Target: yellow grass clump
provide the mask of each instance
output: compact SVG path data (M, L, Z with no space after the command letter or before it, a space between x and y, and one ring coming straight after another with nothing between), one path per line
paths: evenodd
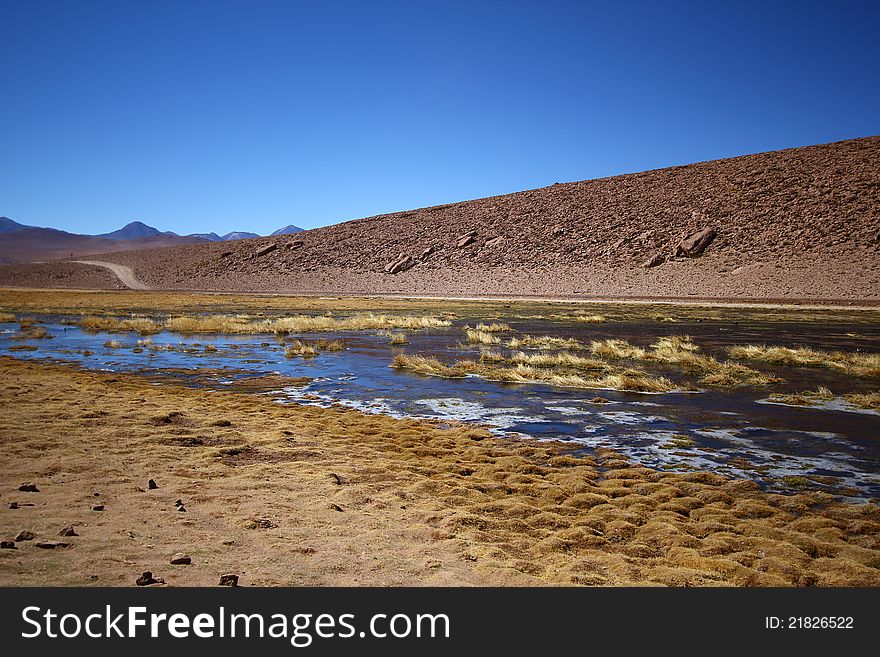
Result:
M521 351L513 354L509 359L511 363L549 368L566 368L607 371L610 367L608 363L597 359L578 356L567 352L553 353L541 353L529 354Z
M12 313L0 312L0 323L10 323L15 321L15 315Z
M478 323L476 326L476 330L490 333L501 332L507 332L513 330L508 324L504 323L496 322L491 323Z
M604 315L598 314L578 314L574 316L574 320L578 322L589 323L604 323L608 321Z
M762 386L780 382L781 378L749 368L738 363L722 362L713 357L700 353L700 347L691 340L689 336L665 336L660 338L647 349L633 345L624 340L612 340L592 341L591 352L595 355L611 360L637 360L676 365L687 373L703 375L699 382L705 385L730 387L740 385Z
M754 345L743 345L729 348L730 357L739 360L750 360L778 365L806 367L820 367L847 374L863 377L880 377L880 353L869 353L816 350L808 347L793 348L778 346Z
M328 340L330 339L319 339L312 344L320 351L329 351L333 352L338 351L342 351L346 349L345 343L343 341L336 339Z
M42 339L51 337L48 332L44 327L29 325L22 328L22 330L13 337L16 339L22 340L31 339Z
M844 399L848 402L858 407L880 411L880 391L872 391L874 392L862 393L856 393L845 395Z
M664 377L654 377L636 370L610 372L599 378L586 378L575 374L559 373L522 363L509 367L494 366L490 364L468 360L460 360L451 365L446 365L434 357L415 355L399 354L393 360L390 367L412 371L422 374L447 378L463 378L469 375L479 376L487 380L508 383L541 383L555 386L591 389L610 389L630 391L659 393L672 391L676 387L674 383Z
M370 313L360 313L349 317L317 316L301 315L269 319L253 319L246 315L191 315L171 317L162 324L146 318L121 319L113 317L86 316L81 319L80 324L87 331L137 331L144 335L158 333L164 330L185 334L251 334L272 333L281 334L328 331L411 329L443 328L452 325L449 320L430 316L393 315Z
M290 358L298 357L309 358L318 356L320 352L316 347L312 345L299 340L297 340L285 349L285 357Z
M264 322L271 327L271 331L294 333L299 332L406 329L414 330L446 327L452 325L449 320L427 315L418 316L414 315L392 315L372 313L361 313L347 317L340 318L321 316L311 316L303 315L281 318Z
M111 332L137 332L143 335L155 334L161 332L162 326L158 323L148 318L140 317L134 317L126 319L121 319L113 317L85 316L80 321L80 326L85 330L91 332L98 332L102 331Z
M480 362L485 363L500 363L505 361L505 356L500 352L489 349L481 351L480 358Z
M391 333L390 338L390 345L405 345L409 343L408 337L405 333L399 332Z
M532 349L584 350L585 347L581 342L573 338L562 338L550 336L540 336L524 335L518 338L514 338L509 341L508 346L512 349L521 349L525 348Z
M345 343L337 339L331 340L325 339L313 340L315 341L295 340L285 351L285 356L289 358L294 357L316 357L320 352L327 351L341 351L346 349Z
M794 405L805 406L810 406L820 402L833 400L835 397L834 393L826 387L821 386L815 391L807 391L796 393L776 393L769 396L768 400L772 402Z
M611 360L627 359L634 360L639 360L644 359L646 355L646 351L639 347L633 345L624 340L614 339L605 339L607 340L592 341L590 345L590 350L594 355Z
M501 340L498 336L492 334L492 333L481 330L468 328L466 331L468 342L474 344L482 344L491 345L500 344Z

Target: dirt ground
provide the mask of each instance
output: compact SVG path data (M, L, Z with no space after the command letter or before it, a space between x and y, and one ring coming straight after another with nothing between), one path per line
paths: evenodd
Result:
M216 585L221 574L238 573L241 585L776 585L789 586L880 585L880 509L874 504L842 504L825 494L773 495L761 493L752 482L730 480L705 472L678 474L658 472L632 464L607 449L585 459L566 456L562 445L497 439L477 428L367 415L348 409L280 405L263 396L183 387L171 382L0 358L0 539L11 540L24 529L37 536L0 551L0 585L131 585L147 569L171 585ZM192 557L191 565L170 565L170 557L181 551ZM42 541L63 541L69 547L40 548ZM24 482L36 483L38 493L18 490ZM59 530L73 526L78 536L59 537Z

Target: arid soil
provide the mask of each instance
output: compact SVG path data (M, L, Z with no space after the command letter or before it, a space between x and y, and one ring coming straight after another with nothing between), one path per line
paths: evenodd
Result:
M761 493L752 482L730 480L708 473L663 473L636 466L605 449L583 459L566 456L561 445L496 439L478 428L363 415L348 409L281 405L251 393L206 391L137 377L1 358L0 382L0 537L6 542L25 529L36 535L0 551L0 584L130 585L147 569L171 585L216 585L221 574L238 573L242 585L312 584L511 585L577 584L758 585L880 585L880 512L875 504L843 505L825 494L773 495ZM192 558L191 565L170 565L171 556L182 551ZM38 493L18 490L24 482L35 483ZM69 544L49 549L36 544L55 541ZM57 535L72 526L78 536Z
M418 294L444 296L519 295L545 297L612 297L850 301L880 302L880 136L787 150L589 181L563 184L507 195L355 220L287 236L106 254L92 258L131 266L140 280L155 289L366 294ZM49 268L0 267L0 285L87 287L75 278L53 279ZM681 240L705 229L715 235L700 254L682 252Z

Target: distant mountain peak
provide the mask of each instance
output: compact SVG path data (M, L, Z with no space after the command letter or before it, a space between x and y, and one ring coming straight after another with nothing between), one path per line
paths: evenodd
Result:
M162 232L155 228L147 225L140 221L132 221L127 224L121 229L108 233L96 235L100 237L117 240L124 240L150 237L163 234ZM174 233L166 232L167 235L174 235Z
M261 236L253 232L239 231L233 231L221 236L222 241L229 241L234 240L256 238Z
M28 228L31 226L26 226L19 223L7 217L3 216L0 219L0 233L8 233Z
M275 231L271 233L271 236L294 234L299 232L303 232L305 230L297 226L291 224Z

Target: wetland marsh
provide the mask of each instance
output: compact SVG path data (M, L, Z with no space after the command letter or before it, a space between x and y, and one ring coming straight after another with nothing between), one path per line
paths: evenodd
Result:
M536 490L523 491L535 513L573 513L571 495L603 494L578 512L539 540L558 541L621 497L636 514L626 514L627 527L643 527L657 500L645 487L651 481L695 481L707 476L710 488L736 485L746 501L771 505L776 511L733 516L778 525L781 508L792 523L820 514L818 529L836 526L837 538L869 550L855 560L869 570L816 581L875 582L877 563L877 499L880 495L880 415L876 409L880 331L878 311L686 306L478 303L389 300L249 298L234 309L226 297L162 294L171 307L149 307L155 296L120 293L103 302L91 293L68 293L68 313L55 293L32 293L24 302L7 292L0 321L0 354L26 366L32 381L44 366L49 380L93 374L136 387L139 398L192 394L226 412L229 399L301 418L310 411L348 418L353 425L374 421L390 442L387 467L404 458L425 478L416 494L406 485L407 506L422 507L434 473L451 471L460 490L445 502L460 524L461 504L517 504L514 480L522 479L521 465L505 473L504 459L539 453L540 480L589 471L589 477L560 499L535 501ZM279 477L296 469L296 457L269 456L258 427L230 442L213 435L222 429L171 419L164 440L205 450L227 465L261 467L270 461ZM520 562L518 570L543 581L585 583L656 582L708 582L804 584L792 574L765 578L724 570L724 576L665 574L667 561L605 579L582 575L551 576L544 568ZM635 529L608 543L620 516L609 508L594 536L559 551L614 553L631 565L642 551L652 559L669 557L654 539L632 543ZM492 525L520 548L534 538L530 519L518 535L505 508L468 512L476 525L443 532L447 538L467 536L467 555L493 538ZM362 431L332 438L338 457L357 473L365 439ZM471 444L498 454L490 484L473 479ZM405 438L421 423L448 446L412 452ZM864 519L848 528L827 520L824 509L839 509ZM712 495L698 503L726 513L744 502L738 494L722 503ZM310 450L323 451L322 419L308 431ZM743 534L733 519L712 537ZM696 521L692 511L677 510L674 525ZM693 496L680 488L667 500ZM602 489L612 482L625 486L617 492ZM116 436L125 441L125 427L116 425Z

